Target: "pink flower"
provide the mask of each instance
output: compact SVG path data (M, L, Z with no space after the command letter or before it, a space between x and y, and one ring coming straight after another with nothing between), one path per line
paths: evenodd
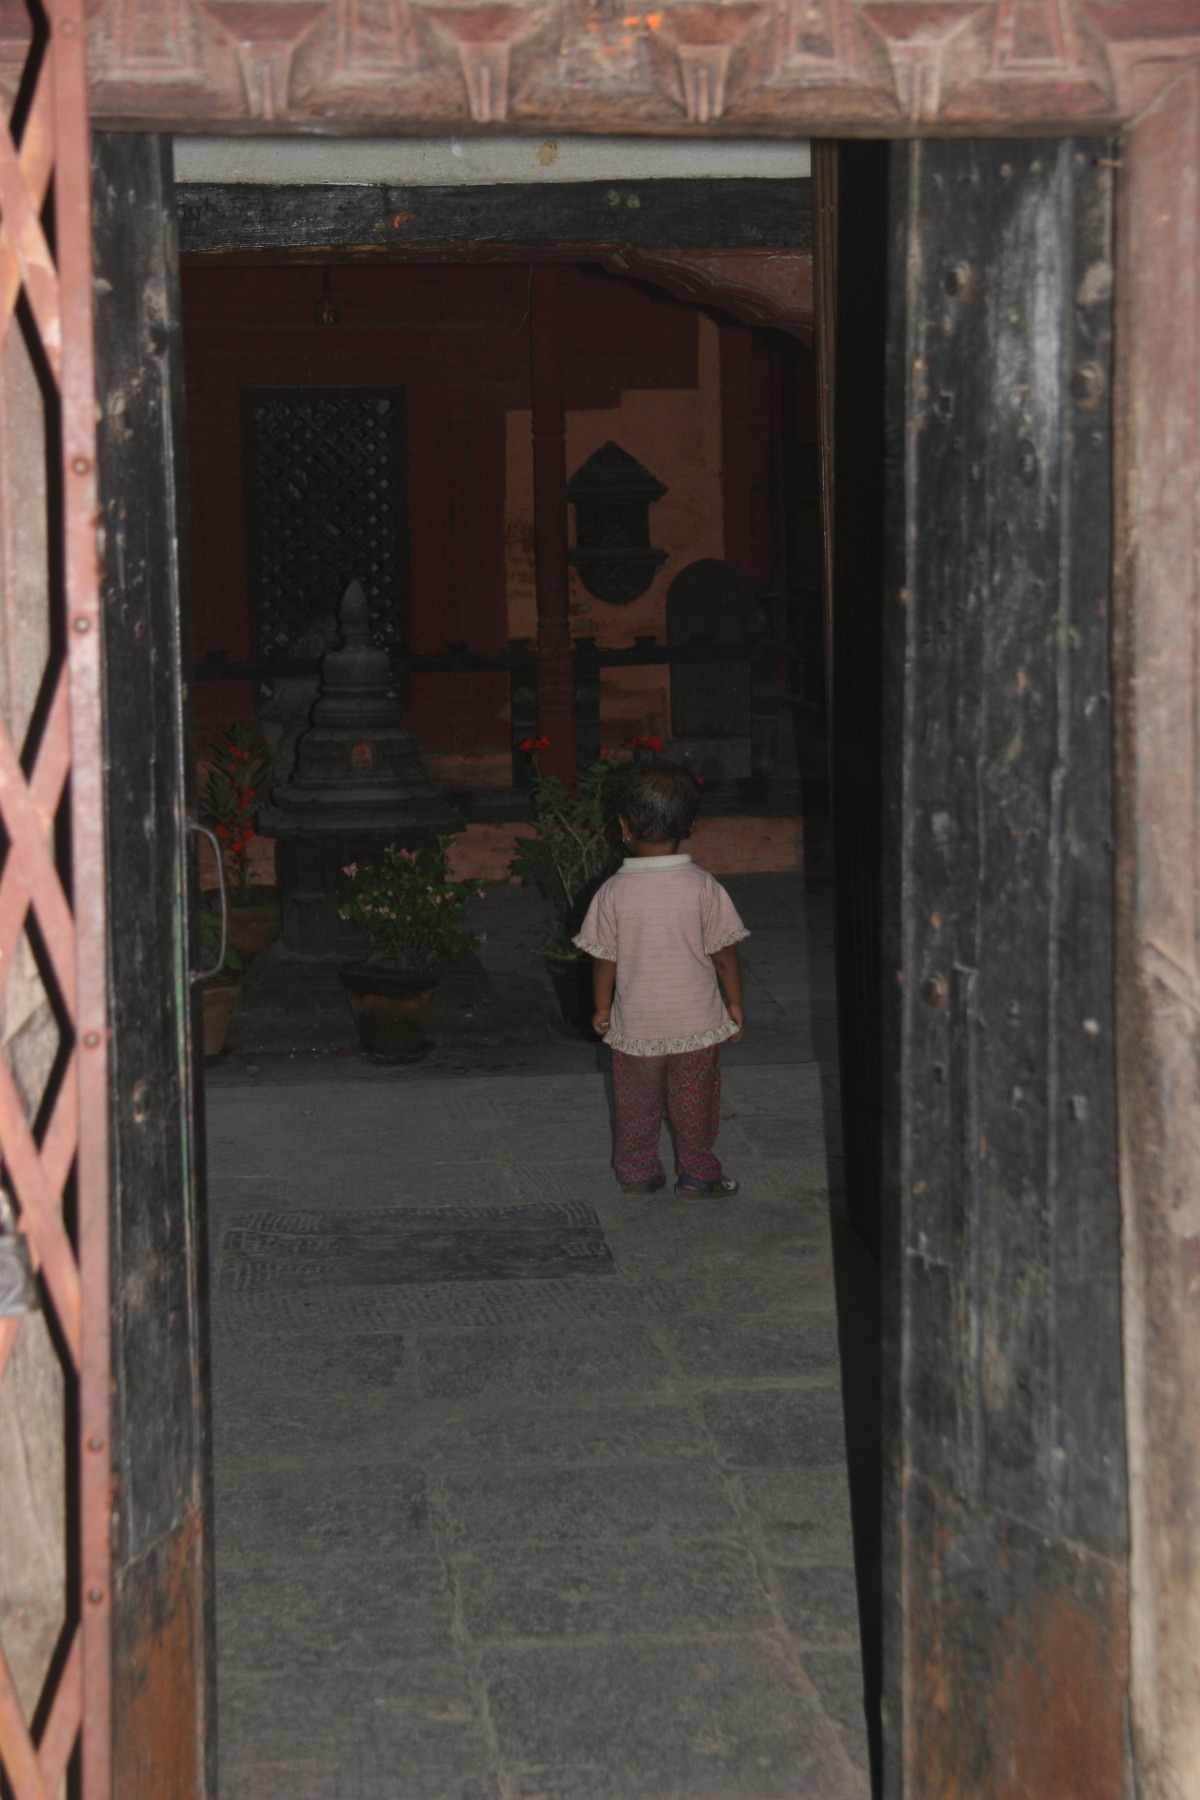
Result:
M356 878L358 873L358 866L356 862L352 862L342 868L342 873L351 878Z

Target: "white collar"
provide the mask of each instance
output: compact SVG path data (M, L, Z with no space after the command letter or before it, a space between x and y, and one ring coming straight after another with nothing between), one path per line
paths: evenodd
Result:
M654 872L679 868L691 865L692 859L689 854L677 853L648 857L625 857L622 864L622 872Z

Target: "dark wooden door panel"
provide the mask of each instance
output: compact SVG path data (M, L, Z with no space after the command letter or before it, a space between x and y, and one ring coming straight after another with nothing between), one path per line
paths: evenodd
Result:
M1112 1006L1113 875L1109 642L1111 173L1098 143L1059 142L909 144L893 149L889 375L890 574L885 590L889 865L885 880L891 1088L887 1134L891 1416L888 1758L891 1794L1117 1798L1125 1793L1126 1521Z
M203 1318L199 1301L201 1137L193 1065L187 898L189 861L181 646L185 620L181 594L182 386L170 140L141 134L97 134L93 148L99 485L105 532L104 632L108 855L115 897L110 911L114 1425L118 1479L115 1611L114 1777L117 1800L200 1800L212 1775L214 1742L210 1719Z

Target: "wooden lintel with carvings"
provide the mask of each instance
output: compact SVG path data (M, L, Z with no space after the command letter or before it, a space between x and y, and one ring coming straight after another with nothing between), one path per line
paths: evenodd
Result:
M515 0L508 4L429 4L420 0L165 0L108 0L91 21L90 55L95 123L179 130L260 129L345 133L487 130L672 134L811 135L1107 129L1147 106L1187 60L1200 58L1200 4L1193 0L710 0L600 10L588 0ZM0 87L20 68L27 32L0 24Z

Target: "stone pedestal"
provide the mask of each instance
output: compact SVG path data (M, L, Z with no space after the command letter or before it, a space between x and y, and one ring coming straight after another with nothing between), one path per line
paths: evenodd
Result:
M416 738L403 727L388 654L371 643L368 601L358 581L349 585L338 613L343 645L323 658L321 691L310 726L297 743L294 777L274 791L273 804L262 812L261 829L277 839L277 875L281 904L281 934L285 948L297 955L351 958L363 952L362 939L337 917L352 888L342 871L347 862L375 862L389 843L415 849L462 828L462 818L432 784L420 762Z

